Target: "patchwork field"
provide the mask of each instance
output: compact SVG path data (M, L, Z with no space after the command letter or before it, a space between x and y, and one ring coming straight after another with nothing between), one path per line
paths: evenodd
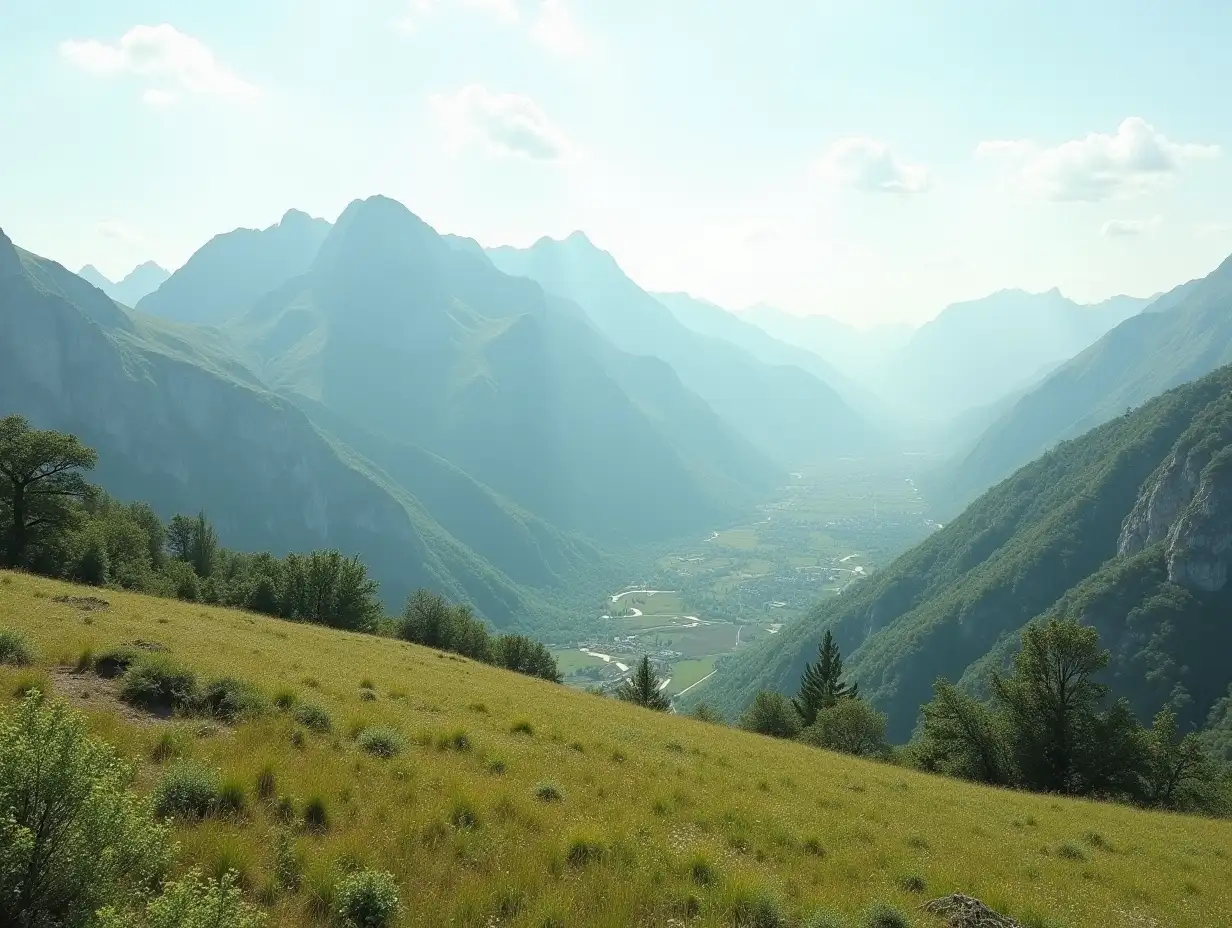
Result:
M139 789L152 789L179 754L218 769L242 794L240 812L176 827L181 869L238 870L249 897L267 909L270 926L316 926L338 873L358 865L392 871L401 889L401 925L536 928L551 926L795 926L823 907L860 928L873 904L893 905L916 928L942 924L918 911L921 901L960 890L1034 928L1226 928L1232 908L1232 823L973 786L637 708L407 644L217 609L0 573L0 626L25 635L36 653L31 668L0 667L0 697L38 686L73 702L97 732L139 765ZM330 716L330 731L313 732L274 707L234 725L147 715L118 703L115 682L75 670L84 656L123 645L162 650L204 678L228 675L253 683L268 697L314 704ZM290 841L305 875L299 890L280 889L273 876L279 838ZM361 735L375 727L389 728L399 749L387 759L363 752ZM313 830L300 825L310 800L324 809L328 825Z

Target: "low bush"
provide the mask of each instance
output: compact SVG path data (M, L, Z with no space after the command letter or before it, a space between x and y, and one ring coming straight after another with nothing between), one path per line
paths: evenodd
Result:
M510 732L514 734L520 734L533 737L534 729L531 723L524 719L513 723L510 728Z
M297 706L294 710L293 716L298 723L311 730L320 733L326 733L332 730L332 720L328 712L317 704L304 702Z
M371 755L382 758L391 758L402 752L404 745L403 736L395 729L383 726L365 729L359 736L357 742L360 748L365 752Z
M888 904L880 903L873 906L867 914L865 922L866 928L911 928L911 922L900 910Z
M303 813L303 822L310 831L321 832L328 830L330 821L327 805L322 797L313 795L305 802Z
M171 816L189 819L202 819L219 808L222 785L219 775L216 770L194 761L181 761L169 769L157 783L152 793L156 810L160 816Z
M141 656L130 664L124 674L121 686L121 698L130 704L153 711L191 709L197 696L197 682L194 673L165 655L156 654Z
M535 787L534 793L537 799L543 802L553 803L563 801L564 797L562 790L554 783L550 782L542 782Z
M788 922L779 902L773 895L760 890L736 896L731 905L731 915L733 928L787 928Z
M33 649L22 635L6 629L0 629L0 664L14 666L26 666L33 662Z
M252 716L261 714L265 709L265 699L251 684L232 678L226 677L210 681L197 696L194 708L200 713L225 721L232 721L242 716Z
M342 876L334 890L334 913L338 922L346 928L385 928L393 923L399 907L399 897L397 885L391 873L372 870L359 870Z

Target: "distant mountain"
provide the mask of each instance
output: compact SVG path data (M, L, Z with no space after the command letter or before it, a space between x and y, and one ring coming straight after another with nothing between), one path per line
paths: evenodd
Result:
M1055 289L1039 295L1008 289L978 300L947 306L937 317L919 328L905 345L886 360L877 383L881 392L900 406L937 419L948 419L967 409L992 403L1040 378L1047 369L1073 357L1113 327L1143 309L1150 300L1121 296L1090 306L1078 305Z
M868 327L856 327L824 315L795 315L766 304L759 304L742 311L739 317L752 323L779 340L814 353L847 377L861 382L870 371L879 371L889 357L909 341L914 329L906 324L881 324Z
M266 390L253 375L229 358L223 342L192 344L192 329L129 314L104 294L55 263L18 250L0 232L0 411L25 415L36 426L73 432L99 451L99 467L90 477L120 498L149 500L163 516L205 508L229 547L283 552L330 546L361 555L382 585L382 594L393 607L413 588L425 584L472 602L492 620L502 624L525 617L528 603L519 587L443 529L414 497L364 459L322 434L301 410Z
M830 456L861 452L877 446L880 440L873 427L845 401L831 385L799 367L764 362L748 350L726 340L702 334L683 324L668 308L628 278L609 254L599 250L579 231L561 242L545 238L526 250L504 247L487 250L494 264L503 271L537 281L545 290L578 303L598 330L623 351L656 357L669 363L685 384L746 438L783 465L797 464Z
M1207 277L1183 285L1156 299L1146 310L1126 320L1053 373L993 422L964 460L946 478L939 499L952 510L1060 440L1075 437L1174 386L1195 379L1232 360L1232 261L1231 257Z
M632 540L669 537L702 529L732 514L779 478L771 464L689 391L663 362L620 352L598 334L575 305L547 295L536 283L505 275L472 248L442 237L396 201L378 197L350 204L327 237L308 271L267 295L225 331L247 351L262 378L280 392L296 397L331 429L344 420L347 440L396 478L423 466L425 452L456 466L485 487L552 524L596 537Z
M170 273L154 262L148 261L136 267L118 283L112 282L91 265L86 265L77 274L94 286L102 290L115 301L130 307L134 306L144 297L155 290L169 277Z
M154 292L137 301L136 308L145 313L173 321L217 326L246 312L257 299L308 269L330 229L330 223L290 209L278 223L263 230L238 229L214 237L197 251Z
M1037 617L1068 617L1096 627L1112 659L1105 679L1144 718L1171 699L1186 727L1201 727L1232 681L1227 655L1232 647L1232 424L1232 370L1232 365L1170 392L1042 456L982 496L953 521L887 567L820 604L812 614L722 664L713 680L696 691L697 697L738 712L761 688L793 693L806 661L814 659L822 633L831 630L845 654L847 677L889 717L890 735L899 740L908 737L938 675L978 692L1015 651L1023 625Z
M654 298L667 307L682 324L700 334L722 339L747 351L757 359L767 364L798 367L834 388L850 403L857 405L867 398L864 390L819 355L809 350L780 340L745 318L708 301L694 297L686 293L653 293Z

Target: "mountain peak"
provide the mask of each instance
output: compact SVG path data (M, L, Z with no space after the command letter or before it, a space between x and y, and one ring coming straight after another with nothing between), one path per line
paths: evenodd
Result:
M22 273L22 264L15 247L4 231L0 228L0 279L18 276Z
M91 264L87 264L78 271L77 275L92 285L100 289L105 289L113 285L112 281L99 271L96 267Z
M316 221L307 213L297 209L292 208L287 210L276 225L280 228L297 225L302 226Z

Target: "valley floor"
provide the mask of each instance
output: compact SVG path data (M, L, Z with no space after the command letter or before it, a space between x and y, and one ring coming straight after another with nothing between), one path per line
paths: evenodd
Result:
M167 770L155 749L172 731L182 753L219 770L245 794L243 814L176 826L183 868L198 863L211 873L236 868L251 896L269 910L271 926L309 926L337 871L356 864L392 871L399 884L405 926L732 926L762 898L795 922L823 906L854 920L878 902L896 906L918 927L940 924L917 911L922 900L962 890L1034 928L1226 928L1232 908L1232 823L1142 811L1126 807L1000 791L819 751L677 716L658 714L400 642L115 591L87 589L18 574L0 573L0 625L26 636L36 653L32 668L0 667L0 697L40 685L87 713L94 731L139 764L139 788L150 789ZM229 675L319 706L333 719L330 732L312 733L276 709L234 725L121 710L111 681L73 671L83 653L136 644L162 649L203 677ZM275 839L311 797L323 803L330 824L324 831L291 830L306 876L299 891L279 890L273 880ZM384 725L405 739L400 753L386 760L362 752L356 736ZM270 802L256 796L257 774L268 767L276 784Z

